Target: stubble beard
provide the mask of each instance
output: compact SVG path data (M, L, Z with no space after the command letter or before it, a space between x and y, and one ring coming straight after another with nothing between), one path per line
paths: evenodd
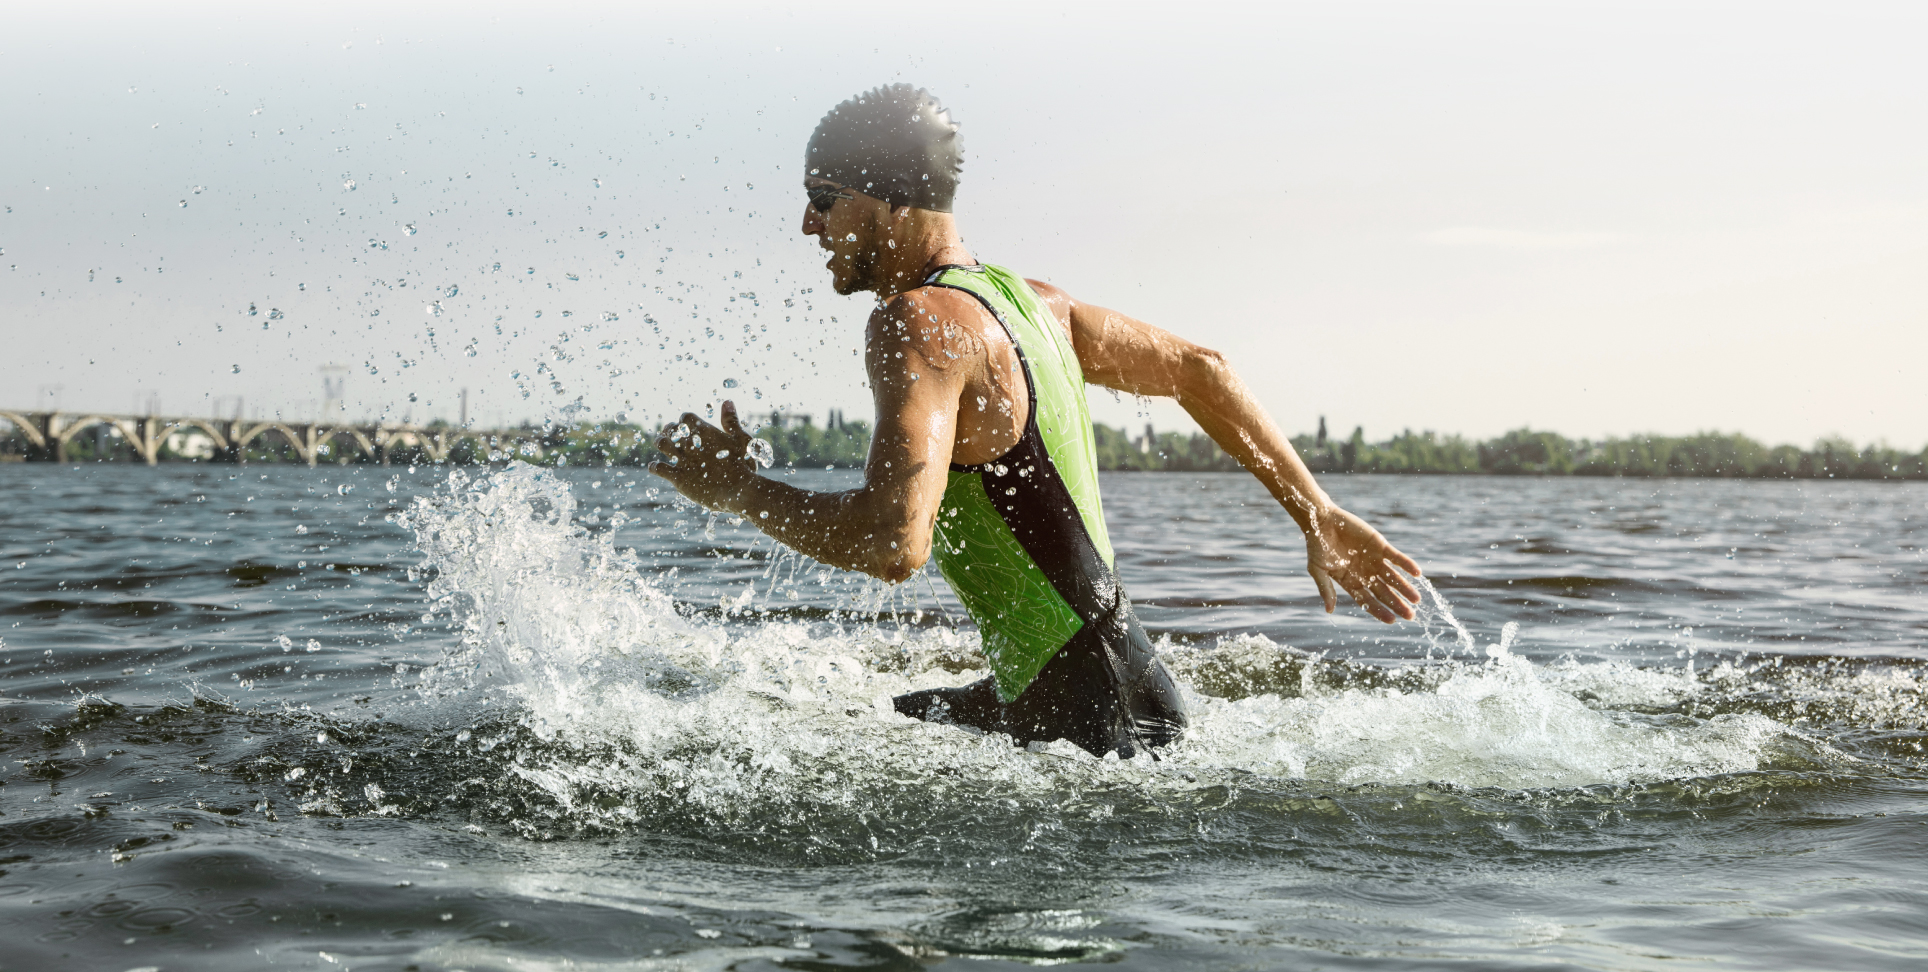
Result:
M833 288L839 295L848 295L858 292L875 290L877 273L874 251L866 251L860 250L845 262L848 275L840 281L835 280L833 274Z

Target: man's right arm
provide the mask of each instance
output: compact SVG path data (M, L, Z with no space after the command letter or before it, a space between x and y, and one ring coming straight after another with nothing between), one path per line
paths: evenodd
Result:
M667 459L652 463L650 469L706 508L740 514L783 544L818 561L861 572L895 583L910 577L930 556L934 523L945 491L963 375L944 329L918 326L915 301L901 297L872 315L866 334L866 368L877 409L877 421L861 487L841 492L813 492L757 474L746 459L750 433L739 425L733 404L725 402L718 427L687 413L680 422L687 432L672 435L675 425L665 429L655 446Z
M1344 588L1360 606L1383 621L1412 617L1419 592L1400 571L1419 576L1418 565L1362 520L1338 507L1318 484L1289 441L1254 398L1240 377L1220 353L1193 343L1150 324L1099 306L1075 301L1056 286L1030 282L1067 326L1087 381L1139 395L1175 398L1210 437L1252 473L1287 511L1307 536L1308 566L1329 612L1335 607L1334 584Z

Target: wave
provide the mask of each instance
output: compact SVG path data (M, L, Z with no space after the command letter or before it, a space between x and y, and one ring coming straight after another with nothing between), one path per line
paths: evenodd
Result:
M1394 670L1325 659L1250 634L1203 645L1160 644L1189 704L1193 727L1158 759L1095 759L1065 742L1019 750L1004 739L902 718L890 704L897 693L980 678L986 669L973 632L949 628L751 616L781 564L719 609L679 606L660 576L613 542L617 529L585 530L566 481L543 469L518 464L479 477L452 471L447 486L395 518L413 532L431 575L432 610L447 613L461 631L460 645L423 674L422 688L436 710L466 716L492 711L507 719L466 745L519 747L503 771L542 792L562 817L618 825L666 808L726 817L838 806L857 813L882 794L916 793L920 802L1045 794L1122 784L1154 791L1186 790L1228 779L1395 785L1426 784L1519 790L1650 783L1851 759L1744 700L1756 687L1725 685L1746 673L1639 669L1619 662L1536 664L1511 650L1517 624L1482 650L1430 588L1424 630L1449 657ZM1917 673L1887 687L1891 701L1921 687Z

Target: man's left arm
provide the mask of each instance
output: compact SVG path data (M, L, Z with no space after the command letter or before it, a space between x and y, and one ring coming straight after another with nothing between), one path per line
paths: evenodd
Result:
M1329 613L1336 607L1335 585L1345 590L1361 608L1384 622L1413 617L1419 591L1405 575L1420 576L1419 566L1363 520L1336 505L1318 484L1292 446L1223 356L1150 324L1109 309L1075 301L1061 289L1038 281L1029 281L1066 328L1088 382L1141 395L1174 398L1222 449L1235 458L1269 490L1307 537L1308 567Z

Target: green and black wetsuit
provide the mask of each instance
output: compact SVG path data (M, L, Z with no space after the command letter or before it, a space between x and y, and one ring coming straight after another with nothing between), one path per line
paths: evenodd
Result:
M1065 738L1094 753L1129 755L1168 743L1186 724L1182 702L1169 674L1155 655L1118 580L1100 503L1094 443L1081 366L1063 329L1035 292L1009 269L984 265L943 267L925 282L973 294L1009 334L1023 369L1030 402L1022 438L1011 450L989 463L952 466L932 542L939 568L980 629L993 676L970 686L910 693L894 700L899 711L917 718L1009 733L1019 744Z

